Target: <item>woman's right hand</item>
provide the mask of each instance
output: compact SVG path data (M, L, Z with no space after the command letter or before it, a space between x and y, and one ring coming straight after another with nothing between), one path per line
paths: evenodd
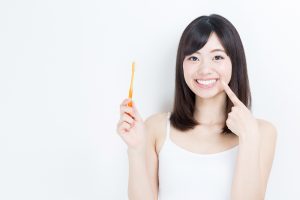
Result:
M120 119L117 125L117 131L118 133L127 145L128 146L128 150L141 151L145 150L146 144L145 133L145 129L143 120L138 111L135 104L131 99L127 98L121 103L120 108ZM128 102L132 101L132 107L128 106Z

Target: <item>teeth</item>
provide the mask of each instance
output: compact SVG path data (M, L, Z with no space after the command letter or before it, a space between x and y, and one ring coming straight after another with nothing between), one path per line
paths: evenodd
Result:
M216 79L212 79L214 80L196 80L199 84L208 85L212 84L216 82Z

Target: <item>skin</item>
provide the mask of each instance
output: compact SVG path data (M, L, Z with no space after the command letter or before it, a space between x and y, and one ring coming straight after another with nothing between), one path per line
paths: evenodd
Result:
M239 145L235 174L233 179L231 195L233 200L242 200L264 199L267 184L273 161L277 136L275 127L271 123L261 119L256 119L248 109L236 96L231 90L228 84L230 80L232 67L230 59L226 54L216 34L212 34L205 46L195 53L186 57L183 62L184 77L186 82L189 87L196 95L195 110L194 117L201 123L187 134L183 134L179 131L171 128L170 136L174 143L192 152L199 153L214 153L222 151L237 145ZM132 100L126 99L120 104L120 119L117 127L117 131L121 137L128 146L129 170L129 178L128 193L130 199L157 199L158 189L158 154L165 139L166 113L161 113L150 116L144 122L134 102L132 108L126 105ZM209 79L212 78L217 78L216 85L210 89L202 89L197 87L195 83L195 79ZM234 105L226 120L225 118L225 106L226 94ZM227 135L221 134L220 130L224 126L224 122L234 134Z
M207 43L199 50L191 55L186 56L183 62L183 66L184 76L186 82L189 88L196 94L195 118L202 124L210 125L215 124L223 124L225 120L224 116L225 108L226 95L220 82L221 77L226 83L229 83L231 76L231 72L232 66L230 58L228 57L217 36L215 33L212 33ZM216 85L210 89L200 89L196 86L195 79L217 79Z

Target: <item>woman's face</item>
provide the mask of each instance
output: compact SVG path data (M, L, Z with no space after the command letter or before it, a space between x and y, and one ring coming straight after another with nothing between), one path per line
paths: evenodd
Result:
M209 98L213 97L223 91L222 84L221 86L220 78L224 80L227 83L229 83L231 76L232 66L230 58L228 57L217 36L215 33L212 33L204 47L192 54L185 57L183 62L183 66L184 76L186 82L189 87L198 97L203 98Z

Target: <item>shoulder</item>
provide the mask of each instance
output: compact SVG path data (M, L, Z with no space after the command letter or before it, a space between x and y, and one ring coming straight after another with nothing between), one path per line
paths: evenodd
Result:
M144 122L147 134L147 136L155 147L156 149L157 150L161 140L166 127L166 123L168 114L167 112L161 112L163 113L159 113L153 114L146 118Z
M145 126L149 129L153 130L157 130L157 129L161 128L162 125L165 124L167 118L167 114L169 113L166 112L162 112L164 113L158 113L150 115L147 119L146 117L145 124Z
M269 142L269 143L273 143L276 142L277 136L277 130L275 126L270 122L263 119L257 119L259 130L263 140L265 140Z

